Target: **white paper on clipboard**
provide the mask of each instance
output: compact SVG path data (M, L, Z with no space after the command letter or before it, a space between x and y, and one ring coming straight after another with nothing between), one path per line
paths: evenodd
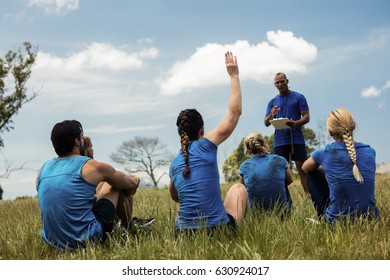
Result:
M290 128L286 123L290 120L287 118L278 118L276 119L270 120L270 122L275 128L276 129L281 129Z

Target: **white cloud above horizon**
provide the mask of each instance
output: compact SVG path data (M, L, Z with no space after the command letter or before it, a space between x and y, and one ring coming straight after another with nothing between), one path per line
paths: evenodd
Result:
M79 0L28 0L28 5L31 6L37 6L43 9L46 15L47 14L62 14L66 13L70 11L77 10L79 7Z
M160 125L138 126L139 127L120 127L113 125L108 125L104 126L101 126L89 128L85 128L85 131L89 133L93 133L103 135L109 135L123 133L144 131L153 130L163 127Z
M276 30L278 31L267 31L267 41L256 44L251 44L245 40L239 40L231 44L208 43L196 49L196 51L190 58L176 62L163 76L155 80L163 95L172 96L195 89L204 88L227 83L226 75L223 62L224 58L223 54L227 51L232 51L238 58L241 80L251 80L268 83L271 76L282 67L287 71L291 73L306 73L308 65L316 59L317 55L317 47L301 38L295 37L293 33L289 31Z
M361 92L361 97L368 99L369 98L373 98L381 96L386 89L390 88L390 80L387 80L382 88L374 87L376 86L371 86L367 88L364 88Z
M72 72L81 70L94 69L100 69L117 71L131 69L136 69L145 66L143 59L154 59L159 53L158 49L153 47L142 50L138 52L130 53L115 47L107 43L98 43L94 42L87 46L85 50L75 53L65 58L62 58L49 53L39 52L37 56L37 60L35 68L38 71L42 70L46 71L57 70Z

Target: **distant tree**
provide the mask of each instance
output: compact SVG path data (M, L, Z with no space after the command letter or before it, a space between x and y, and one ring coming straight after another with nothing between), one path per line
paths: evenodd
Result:
M319 142L316 136L316 134L313 130L309 128L303 127L303 132L306 144L306 147L308 155L310 155L315 149L319 147Z
M12 124L12 117L17 114L19 110L25 103L29 102L37 96L36 92L32 92L29 96L27 92L26 84L31 75L32 69L36 59L36 51L29 42L25 42L23 50L19 48L16 52L11 50L6 53L4 57L0 57L0 148L5 146L1 134L6 131L9 131L14 128ZM12 171L23 169L24 164L18 168L12 168L8 165L8 161L4 158L6 169L4 174L0 175L1 178L8 178L8 177ZM10 87L5 84L12 80L14 84L13 90L10 91ZM0 200L2 199L3 191L0 185Z
M318 145L321 147L322 146L324 146L332 142L333 140L334 139L330 136L326 126L326 120L322 119L319 119L317 123L318 129L316 132L316 137L318 141Z
M0 57L0 136L5 131L8 131L14 128L12 125L12 117L17 114L22 105L30 101L36 97L36 93L34 91L30 96L26 93L27 91L26 84L31 75L33 65L34 65L36 57L36 52L30 43L26 42L24 44L24 50L20 49L16 52L11 50L6 53L4 58ZM14 84L14 88L11 92L4 82L13 80L8 77L12 74ZM0 138L0 147L5 146L1 137Z
M239 144L239 145L231 154L225 161L222 167L222 172L224 176L226 182L235 182L239 180L240 179L239 168L240 164L245 161L249 157L244 154L244 139L242 139Z
M121 146L117 148L117 152L110 155L111 160L125 167L125 170L132 173L143 172L147 174L150 178L154 187L157 187L159 182L163 176L167 174L167 172L163 172L157 177L156 171L160 168L166 166L170 163L173 157L166 149L165 151L166 145L161 143L158 137L152 138L136 136L133 140L124 141Z

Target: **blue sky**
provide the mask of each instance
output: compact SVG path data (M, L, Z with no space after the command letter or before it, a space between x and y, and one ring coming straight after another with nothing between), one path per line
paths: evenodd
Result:
M43 162L55 156L50 140L50 131L54 124L65 119L77 119L83 123L85 134L92 136L96 160L111 162L108 157L124 141L137 136L158 137L173 154L179 150L179 138L176 131L175 121L180 109L197 108L204 117L206 131L217 124L226 111L229 92L229 79L224 66L224 51L233 51L238 57L243 98L243 114L235 132L219 149L220 165L246 134L255 130L269 136L274 131L262 125L267 103L277 92L273 85L273 75L280 70L288 75L290 88L304 94L309 102L311 121L307 126L315 131L324 124L327 114L333 109L342 107L351 110L357 122L355 140L370 144L377 152L377 163L390 162L390 153L387 147L390 135L387 123L390 118L390 0L272 1L178 1L26 0L1 0L0 9L0 52L2 56L10 49L17 50L25 40L38 47L38 58L28 85L30 91L39 91L38 97L25 105L14 118L15 129L2 135L6 146L0 151L14 168L27 161L27 170L13 172L8 179L0 179L6 200L19 196L36 194L34 182L37 170Z

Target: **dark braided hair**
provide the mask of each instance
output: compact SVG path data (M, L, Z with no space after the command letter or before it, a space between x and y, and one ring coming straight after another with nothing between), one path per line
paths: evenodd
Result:
M182 111L181 111L177 119L176 124L178 128L178 133L180 136L181 145L181 149L184 159L186 165L184 171L183 169L182 175L185 176L191 171L188 164L188 151L189 141L193 141L198 139L199 131L204 125L203 119L199 112L195 109L187 109Z

